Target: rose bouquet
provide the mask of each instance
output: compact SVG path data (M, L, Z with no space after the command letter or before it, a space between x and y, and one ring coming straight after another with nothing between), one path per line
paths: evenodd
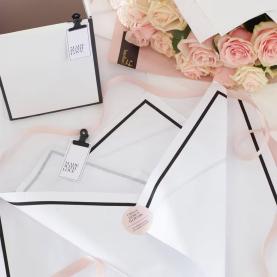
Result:
M145 47L150 45L153 50L165 56L169 59L176 59L176 70L180 71L180 76L182 75L191 79L201 79L202 77L211 76L217 81L229 88L242 87L251 92L256 92L261 90L264 86L268 84L269 80L277 76L277 24L270 19L266 14L257 17L243 24L224 36L217 35L208 39L201 43L197 40L186 21L181 14L173 0L110 0L112 7L117 10L118 19L128 30L125 37L126 41L140 47Z

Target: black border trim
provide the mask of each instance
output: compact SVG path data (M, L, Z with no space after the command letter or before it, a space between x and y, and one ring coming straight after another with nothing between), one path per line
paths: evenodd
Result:
M180 147L159 178L156 183L154 187L147 203L146 206L148 209L150 206L152 201L155 194L157 190L159 185L168 172L183 150L194 133L197 129L204 118L215 101L219 95L220 95L227 99L227 96L224 94L218 91L217 91L212 98L203 112L186 138Z
M35 201L33 202L8 202L11 204L17 206L22 206L43 205L74 205L95 206L134 206L137 204L135 203L121 203L99 202L86 202L64 201ZM148 105L168 120L176 126L181 129L182 127L179 123L174 120L169 116L163 112L158 108L147 100L145 99L124 118L110 131L100 140L91 148L90 153L94 150L101 144L115 131L125 122L133 115L142 107L146 104L147 105Z
M128 206L132 207L136 205L136 203L125 203L107 202L80 202L62 201L36 201L32 202L7 202L9 203L16 206L27 206L46 205L62 205L81 206L124 206L128 207Z
M146 99L142 102L134 109L122 120L111 130L100 140L91 148L90 153L93 151L100 145L114 132L124 123L133 115L143 106L146 104L148 105L159 113L171 122L176 126L181 129L182 127L180 124L175 121L170 117L155 106L147 100Z
M103 102L103 98L102 93L100 79L99 68L97 55L96 44L94 32L92 17L88 19L90 30L91 44L92 48L94 63L95 69L95 73L98 90L99 102L97 103L101 103Z
M262 155L263 154L259 155L259 159L265 174L267 180L273 196L276 203L277 205L277 195L272 181L268 171L264 160ZM240 100L238 100L239 104L246 122L247 126L249 130L252 130L252 127L248 116L242 101ZM257 152L260 150L258 143L254 134L255 133L252 133L250 134L254 145Z
M10 277L9 263L8 262L7 253L5 243L3 229L1 219L0 217L0 237L2 250L4 261L5 266L6 274L7 277Z
M1 77L0 75L0 86L4 100L7 110L10 120L14 120L12 118L11 110L10 109L6 95L3 84Z
M94 103L79 106L63 109L38 114L21 117L17 118L13 118L11 111L5 91L3 82L0 75L0 86L9 117L10 120L13 121L38 116L60 112L90 106L99 104L103 103L103 99L100 80L99 69L97 55L95 39L93 25L92 18L89 18L88 20L90 31L91 45L94 63L95 70L95 74L98 91L98 95L99 101Z

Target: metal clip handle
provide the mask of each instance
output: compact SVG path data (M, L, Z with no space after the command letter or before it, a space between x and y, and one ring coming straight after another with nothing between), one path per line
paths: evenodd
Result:
M74 13L72 16L73 21L74 25L74 27L70 28L69 31L73 31L77 30L88 27L85 25L81 25L82 19L81 20L81 15L78 13Z
M89 145L90 144L86 143L86 141L89 136L88 131L86 129L82 129L80 132L80 137L78 141L75 140L74 139L73 144L76 145L84 147L89 147Z

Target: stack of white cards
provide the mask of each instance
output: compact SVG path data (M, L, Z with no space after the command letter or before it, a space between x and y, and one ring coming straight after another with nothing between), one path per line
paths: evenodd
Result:
M277 21L277 1L273 0L267 0L263 1L255 0L246 0L242 1L238 0L227 1L217 0L175 0L176 4L197 38L201 42L218 33L222 36L224 35L245 22L261 14L266 13L275 21Z

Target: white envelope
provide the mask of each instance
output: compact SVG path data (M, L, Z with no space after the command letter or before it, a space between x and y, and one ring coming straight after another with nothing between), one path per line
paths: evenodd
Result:
M92 19L82 20L82 25L86 26L85 29L71 31L73 32L66 32L75 25L72 22L59 24L17 32L6 34L0 36L0 87L10 119L13 120L86 106L96 104L102 102L102 98L95 43ZM69 62L67 40L70 33L70 36L78 34L84 30L88 44L87 49L91 56L70 61ZM80 41L76 41L73 43L80 43ZM86 40L81 40L82 43Z
M186 120L157 98L149 93L146 93L143 97L121 115L111 124L102 131L98 136L91 140L92 146L91 152L81 180L78 184L64 179L56 178L66 150L66 145L59 147L49 146L30 174L16 191L36 192L34 191L87 192L124 193L141 193L147 180L162 156L165 150L178 133Z
M199 6L196 1L192 0L183 1L181 0L175 0L175 3L183 16L188 23L191 29L200 43L201 43L212 36L216 35L218 32L213 26L205 14Z
M168 276L169 272L176 276L182 276L183 272L187 272L191 276L201 276L199 270L183 255L148 235L140 237L133 236L124 229L121 223L122 215L127 208L136 204L140 194L130 194L134 188L130 187L123 193L85 191L87 192L67 192L56 191L46 192L37 191L29 192L3 193L5 200L14 204L20 209L89 254L96 257L117 268L122 272L131 276ZM153 170L164 151L180 130L181 125L185 122L183 118L154 96L147 97L149 104L145 103L145 98L136 104L134 108L128 110L100 135L97 141L102 142L96 150L94 158L98 165L102 167L105 160L106 168L115 172L137 178L147 177L151 170ZM127 159L127 163L124 164L124 159L116 159L120 153ZM16 152L20 160L21 149L19 145ZM126 132L129 128L132 132L127 136ZM76 185L82 191L82 183ZM129 172L122 172L126 167ZM94 179L89 182L94 186ZM106 185L112 187L112 182ZM31 142L29 147L34 147ZM34 184L37 189L39 184ZM134 183L130 179L130 184ZM86 168L85 173L89 170Z
M227 132L227 102L226 89L218 83L213 83L204 96L176 138L170 146L149 179L139 200L138 204L148 207L153 214L153 223L149 233L187 256L202 270L205 276L225 276L225 234L226 212L226 154Z
M260 129L261 125L256 110L248 104L234 99L228 99L228 118L227 171L227 185L226 244L226 272L231 276L260 277L267 277L263 263L262 250L265 240L273 223L276 213L276 207L277 199L276 195L277 187L277 172L275 163L268 146L264 151L260 157L250 161L242 161L235 155L233 146L235 137L238 133L247 131L249 129ZM240 153L246 156L256 151L257 147L261 146L264 136L260 132L241 140L239 149ZM268 263L270 272L273 277L277 269L276 258L276 248L272 247L267 255L267 261L269 262L272 257L275 257L275 263Z
M277 4L275 0L266 0L262 1L256 0L246 0L242 1L238 0L227 1L217 0L196 0L197 3L203 11L214 27L222 36L224 35L245 22L255 17L268 11L275 10L277 9Z
M33 277L49 277L82 257L88 256L88 254L42 225L3 200L0 200L0 214L1 218L0 233L0 277L20 277L24 276ZM96 277L95 266L91 265L73 276L80 277ZM107 264L104 264L105 268L106 277L123 277L124 275L114 268ZM4 253L5 259L3 258Z
M267 12L268 16L270 16L272 19L273 20L277 23L277 10L272 10L274 11Z

